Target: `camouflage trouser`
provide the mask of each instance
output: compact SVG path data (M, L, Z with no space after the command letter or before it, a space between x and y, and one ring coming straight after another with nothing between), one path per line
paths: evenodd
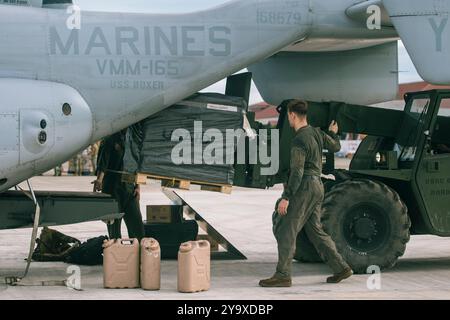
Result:
M337 251L335 244L329 235L325 233L320 222L321 210L324 194L324 189L320 178L305 176L297 193L290 201L287 215L283 217L278 214L276 209L273 216L273 232L278 244L278 262L276 276L281 277L291 277L292 263L296 248L296 239L299 232L304 228L309 239L325 262L330 266L334 273L339 273L349 267L342 257Z
M144 227L141 214L139 202L134 195L134 186L131 184L122 183L114 188L114 192L113 196L118 202L120 211L124 213L124 218L128 231L129 238L136 238L140 241L145 236ZM113 225L109 226L108 230L111 238L122 238L121 233L121 219L116 221Z

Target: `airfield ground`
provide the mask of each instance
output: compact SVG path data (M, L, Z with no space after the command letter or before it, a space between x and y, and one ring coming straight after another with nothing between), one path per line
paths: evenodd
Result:
M121 300L160 299L258 299L264 300L283 299L450 299L450 238L440 238L432 236L413 236L408 246L405 256L401 258L396 267L381 274L381 290L368 290L367 285L368 275L357 275L339 285L331 285L324 282L330 271L325 264L304 264L294 263L293 288L267 289L258 287L259 279L272 275L277 259L276 243L271 232L271 216L274 204L281 192L280 188L269 190L252 190L236 188L231 195L195 190L179 192L185 199L233 244L247 256L247 261L212 261L212 288L208 292L193 294L182 294L177 292L177 261L162 261L162 290L157 292L148 292L137 289L131 290L108 290L102 288L102 267L81 267L81 283L83 291L79 292L62 287L8 287L0 283L0 299L117 299ZM24 271L31 229L0 231L0 276L19 275ZM91 189L92 177L51 177L45 176L33 178L33 185L39 190L87 191ZM65 279L68 265L61 263L39 263L33 262L30 271L30 280ZM105 226L101 221L68 226L58 227L58 230L82 240L105 234ZM142 207L148 204L168 204L168 200L160 191L159 184L151 183L143 188Z

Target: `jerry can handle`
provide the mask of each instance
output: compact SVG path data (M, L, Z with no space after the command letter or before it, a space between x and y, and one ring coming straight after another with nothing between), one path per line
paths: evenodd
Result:
M202 240L198 241L198 244L200 248L206 248L210 247L210 242L206 240Z
M149 251L156 251L156 250L160 249L160 247L159 243L156 239L152 238L145 238L141 240L141 247L146 250Z
M192 251L193 247L193 244L190 242L185 242L180 245L180 252L185 253Z
M121 245L133 245L135 243L136 239L121 239L120 242Z

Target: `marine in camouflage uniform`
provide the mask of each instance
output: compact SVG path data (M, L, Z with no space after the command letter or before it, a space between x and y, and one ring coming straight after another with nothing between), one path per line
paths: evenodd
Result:
M102 141L99 149L97 165L97 179L94 183L94 192L99 191L113 196L118 202L120 211L124 213L124 218L130 238L136 238L140 241L144 236L144 228L139 203L139 198L140 190L138 185L122 182L122 176L121 172L124 170L123 165L123 161L125 150L125 142L126 130L125 130L106 138ZM113 225L109 226L110 237L117 238L121 238L121 220L117 220Z
M331 123L329 135L318 128L309 126L306 119L307 109L307 102L296 100L288 105L289 122L296 131L292 142L289 180L281 198L277 203L277 207L273 216L273 232L278 244L278 263L275 275L272 278L260 281L260 285L264 287L288 287L292 285L291 275L292 263L296 248L296 239L299 232L304 228L308 237L321 256L334 272L334 276L328 278L327 282L335 284L352 275L352 270L337 251L335 244L329 235L324 232L320 219L322 204L324 197L324 188L321 180L322 166L322 153L324 148L337 153L340 149L340 142L337 133L337 123Z

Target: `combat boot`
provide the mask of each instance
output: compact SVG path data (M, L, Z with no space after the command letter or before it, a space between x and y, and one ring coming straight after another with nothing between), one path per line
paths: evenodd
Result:
M352 269L348 268L346 269L340 273L327 278L327 283L338 283L348 278L353 275L353 273Z
M290 287L292 286L292 282L291 278L285 277L287 278L283 278L274 276L270 278L262 280L259 282L259 286L264 287Z

